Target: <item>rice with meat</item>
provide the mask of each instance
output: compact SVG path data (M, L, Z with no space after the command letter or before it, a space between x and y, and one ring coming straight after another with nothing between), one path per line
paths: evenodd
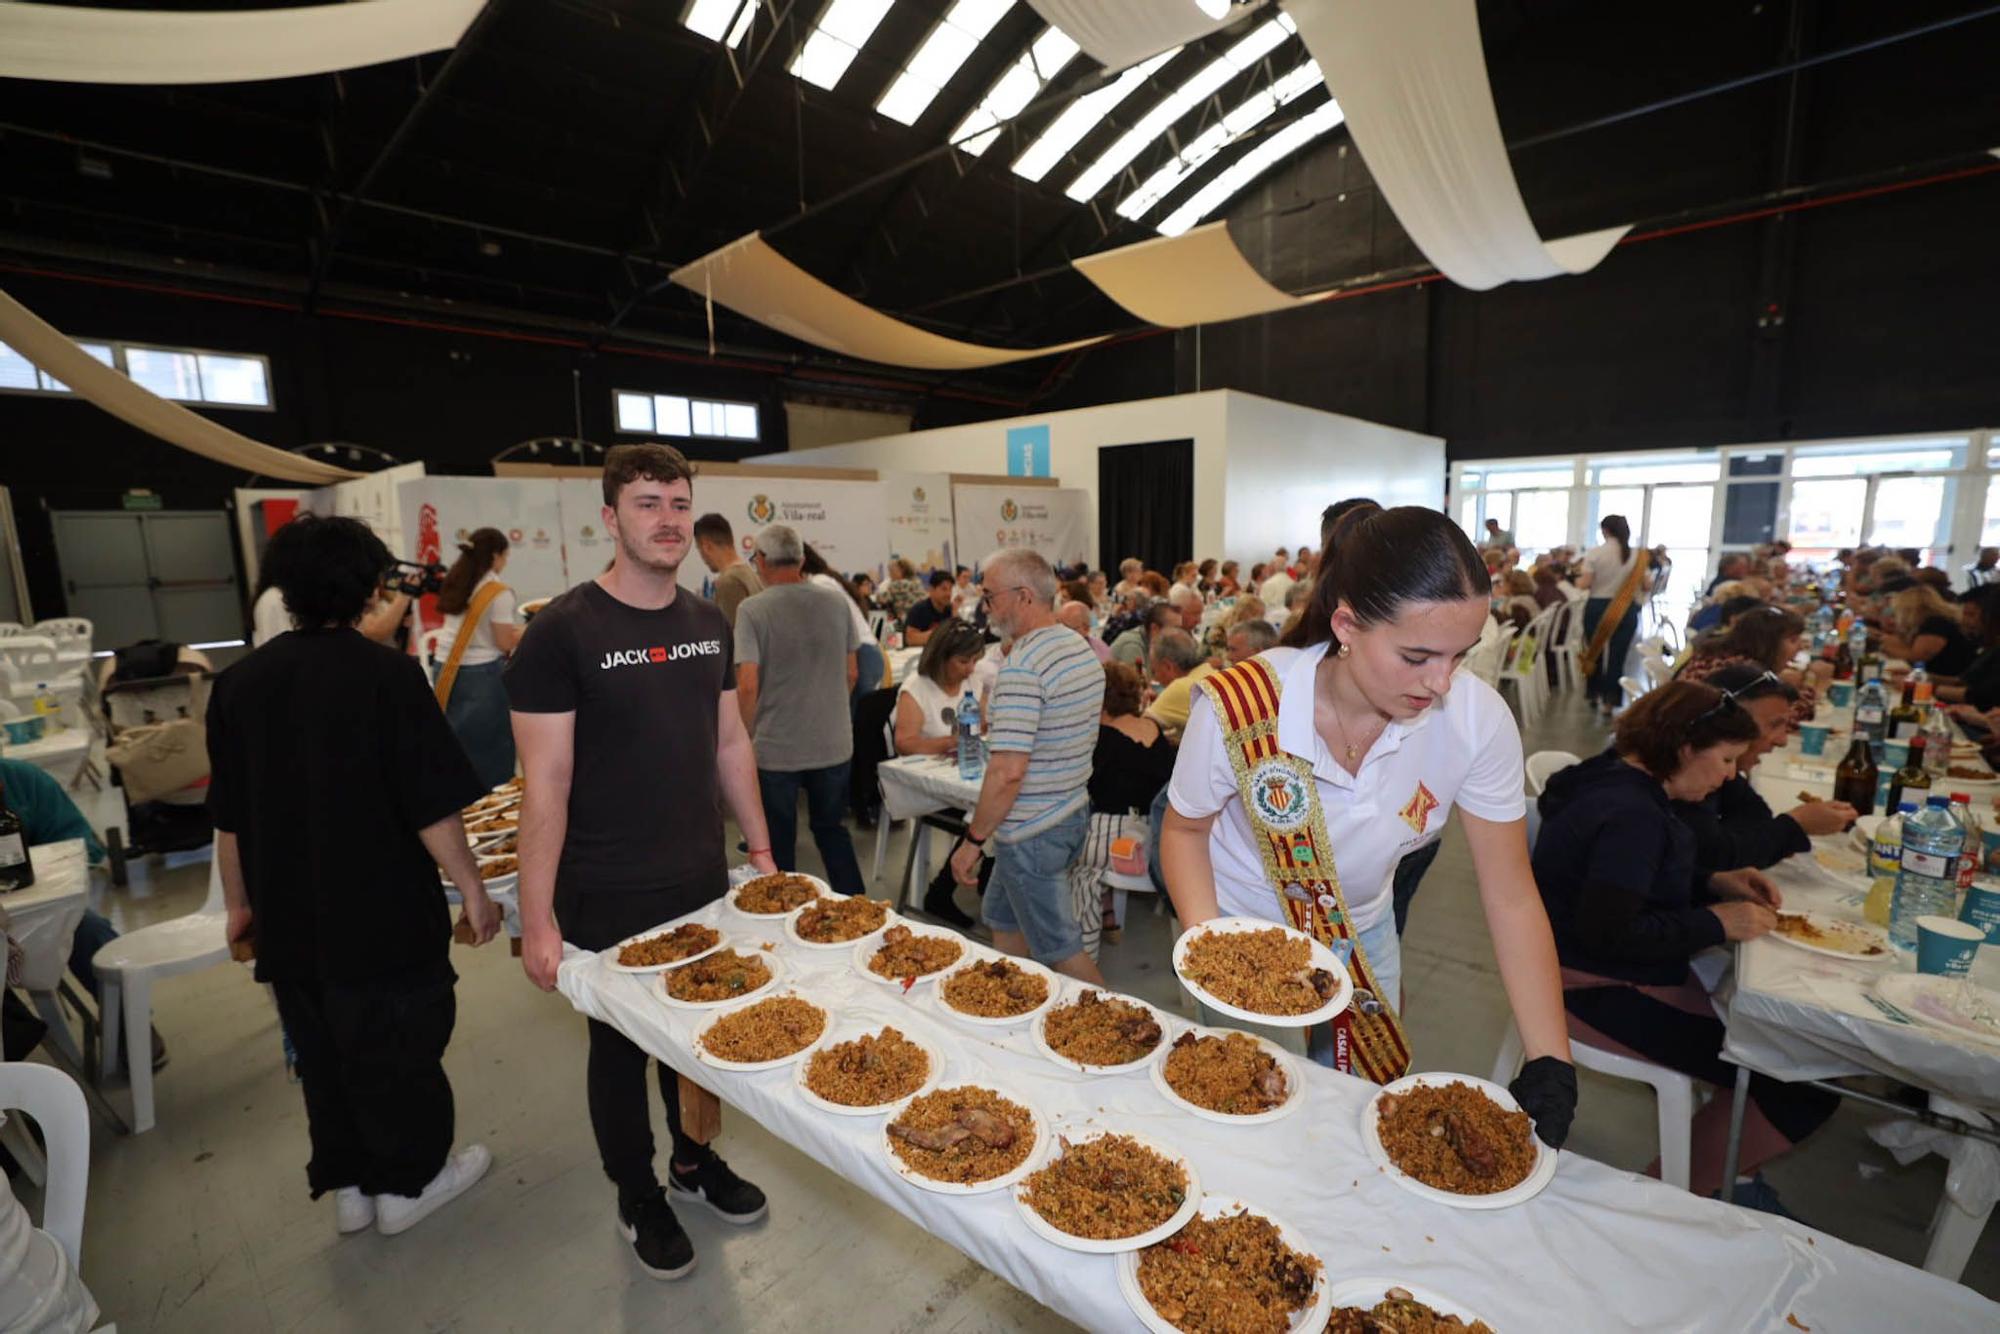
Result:
M732 1062L749 1063L777 1060L796 1054L818 1039L826 1031L827 1012L796 996L775 996L724 1015L700 1035L701 1045L713 1056Z
M721 936L715 928L698 923L685 923L666 932L626 943L619 947L617 962L624 967L650 967L677 962L704 951L719 943Z
M1183 977L1216 999L1237 1008L1259 1014L1296 1015L1318 1010L1337 989L1337 979L1329 971L1312 967L1310 946L1305 939L1274 927L1265 930L1199 932L1189 944L1179 968Z
M735 906L745 913L768 915L787 913L821 896L819 887L808 878L793 874L774 874L762 876L747 882L736 891Z
M1011 1171L1027 1160L1037 1143L1033 1119L1026 1108L990 1090L970 1085L938 1090L914 1099L887 1128L892 1151L912 1170L935 1181L965 1185L987 1181Z
M504 855L481 861L478 866L483 880L490 880L506 875L518 873L518 858L513 855Z
M821 944L843 943L859 939L881 928L888 917L888 903L859 897L843 897L834 899L822 899L803 910L795 920L795 929L802 939Z
M886 1027L878 1033L872 1033L822 1049L810 1057L805 1082L810 1091L829 1102L848 1107L875 1107L893 1103L915 1092L930 1075L930 1056L894 1027Z
M868 960L869 971L886 978L912 979L940 971L958 961L964 952L962 944L952 937L912 932L907 926L899 925L889 928L883 935L880 948Z
M941 995L952 1009L977 1017L1004 1018L1025 1015L1046 1002L1050 994L1048 980L1008 960L990 960L961 969L940 983Z
M1167 1222L1186 1203L1189 1180L1184 1168L1129 1136L1112 1133L1079 1145L1062 1140L1062 1154L1054 1162L1028 1176L1021 1189L1021 1200L1059 1231L1082 1239L1107 1240L1135 1237Z
M1274 1223L1246 1210L1216 1218L1196 1217L1172 1237L1140 1251L1137 1279L1142 1292L1160 1318L1189 1334L1287 1334L1295 1312L1308 1305L1322 1265L1317 1257L1288 1248Z
M486 815L465 825L465 832L473 835L515 830L517 824L515 814L511 811Z
M1044 1041L1056 1053L1085 1066L1115 1066L1137 1061L1156 1049L1164 1034L1152 1013L1137 1003L1088 989L1074 1002L1050 1010L1041 1021Z
M1324 1334L1493 1334L1492 1328L1480 1320L1466 1321L1454 1315L1446 1315L1415 1299L1407 1289L1392 1287L1384 1294L1384 1299L1371 1308L1348 1307L1332 1310Z
M666 993L675 1000L691 1003L711 1003L749 994L770 982L772 976L769 966L760 958L732 950L723 950L672 970L665 974Z
M1204 1109L1226 1115L1246 1116L1262 1114L1282 1105L1290 1095L1286 1074L1270 1051L1252 1037L1234 1031L1217 1036L1199 1035L1190 1030L1176 1040L1166 1059L1163 1074L1168 1086L1183 1099Z
M1456 1081L1437 1085L1417 1085L1404 1092L1378 1094L1378 1133L1385 1151L1398 1170L1436 1189L1471 1195L1494 1194L1518 1186L1534 1169L1538 1156L1530 1118L1523 1112L1506 1110L1474 1085Z

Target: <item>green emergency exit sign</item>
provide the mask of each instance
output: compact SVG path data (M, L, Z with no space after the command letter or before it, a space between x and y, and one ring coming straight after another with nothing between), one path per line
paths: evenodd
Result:
M133 490L124 493L121 498L122 509L129 511L156 511L163 509L163 498L156 493L146 490Z

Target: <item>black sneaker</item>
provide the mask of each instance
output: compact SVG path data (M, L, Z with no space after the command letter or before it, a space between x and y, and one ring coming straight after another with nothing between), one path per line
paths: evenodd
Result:
M642 1268L655 1279L674 1280L684 1277L695 1267L696 1257L690 1240L663 1194L656 1188L653 1192L628 1203L621 1200L618 1210L618 1230L630 1244Z
M737 1225L748 1225L764 1217L767 1211L766 1197L760 1189L736 1175L719 1156L703 1145L697 1149L698 1162L692 1170L683 1173L677 1162L670 1164L667 1192L672 1198L703 1204L725 1221Z
M923 902L924 913L962 931L970 931L976 924L975 920L956 906L952 890L933 885L926 892Z

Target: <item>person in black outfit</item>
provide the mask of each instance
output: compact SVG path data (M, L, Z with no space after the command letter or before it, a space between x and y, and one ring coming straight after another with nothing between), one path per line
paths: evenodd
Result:
M1805 801L1784 814L1774 814L1748 776L1764 754L1785 744L1797 691L1769 672L1744 662L1718 669L1704 683L1728 694L1755 720L1761 732L1737 760L1737 771L1702 801L1674 801L1674 812L1695 836L1695 858L1698 874L1744 867L1767 869L1792 855L1810 850L1812 837L1841 832L1852 825L1858 813L1843 801Z
M485 792L414 659L363 637L355 628L392 559L381 541L359 519L305 516L285 526L270 541L281 594L295 625L217 677L207 713L211 811L230 942L255 941L257 981L271 983L284 1027L295 1045L312 1151L306 1174L313 1198L333 1191L339 1230L399 1233L472 1186L491 1164L483 1144L453 1149L455 1103L441 1060L455 1023L455 973L447 957L453 930L438 868L463 896L462 924L478 944L492 938L499 922L466 840L460 812Z
M1769 879L1754 869L1699 872L1693 833L1673 814L1673 801L1698 802L1723 784L1760 731L1757 721L1736 700L1704 684L1676 680L1647 694L1620 715L1611 749L1553 775L1539 802L1544 821L1533 853L1533 868L1554 930L1572 1038L1616 1051L1621 1049L1729 1090L1736 1072L1719 1057L1725 1030L1688 963L1693 954L1728 941L1750 940L1773 929L1781 896ZM1746 1171L1784 1151L1832 1116L1838 1096L1760 1076L1752 1077L1740 1162ZM1699 1194L1719 1190L1731 1099L1718 1095L1694 1118L1691 1186ZM1778 1211L1775 1193L1759 1178L1733 1193L1737 1202Z
M1888 602L1881 645L1882 654L1924 664L1931 677L1957 678L1967 669L1977 652L1976 644L1961 631L1958 609L1939 592L1925 584L1917 584L1896 593Z
M936 570L929 577L928 598L913 605L906 616L904 628L906 645L914 647L923 645L938 626L952 620L953 604L954 576L947 570Z
M2000 583L1978 586L1964 594L1959 604L1960 627L1976 651L1953 682L1937 682L1934 688L1935 697L1950 704L1968 706L1975 715L2000 706ZM1965 710L1953 708L1953 714L1962 718L1966 716Z
M593 952L702 907L724 893L728 872L721 813L725 801L747 841L749 863L763 873L775 872L758 785L755 755L737 703L730 627L716 605L677 586L676 575L692 544L692 468L670 446L615 446L604 460L602 521L618 546L607 572L556 597L530 622L505 676L526 786L518 831L524 972L543 990L553 989L565 942ZM589 1020L588 1104L603 1169L618 1190L617 1224L645 1270L656 1279L680 1278L695 1266L693 1247L656 1179L645 1079L647 1053L614 1027ZM765 1216L766 1197L684 1127L681 1081L663 1064L657 1073L672 1147L668 1191L673 1199L705 1205L729 1223L747 1224Z
M1122 899L1116 891L1101 887L1101 873L1111 865L1111 842L1142 827L1139 820L1128 821L1127 816L1145 817L1172 775L1177 749L1158 723L1141 711L1144 684L1136 667L1114 661L1104 664L1106 685L1088 790L1092 816L1085 844L1071 870L1079 921L1085 925L1088 945L1092 918L1101 919L1103 939L1115 944L1122 929Z

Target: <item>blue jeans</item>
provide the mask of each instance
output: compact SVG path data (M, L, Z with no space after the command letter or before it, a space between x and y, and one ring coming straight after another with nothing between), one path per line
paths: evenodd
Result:
M982 917L993 931L1024 934L1032 958L1053 965L1083 952L1083 939L1067 877L1068 869L1082 849L1091 821L1087 804L1046 829L1017 842L992 844L994 867L982 901Z
M857 668L857 679L850 698L850 713L855 710L862 698L873 691L883 688L883 679L886 667L886 660L879 644L870 638L863 641L856 650Z
M516 757L507 697L502 679L507 662L503 659L459 668L446 709L446 719L457 736L482 784L490 789L514 777Z
M802 787L807 800L809 825L826 870L827 881L838 894L859 896L865 888L851 837L843 821L849 792L850 764L845 762L835 766L801 771L758 770L759 787L775 864L782 871L796 871L797 804Z

